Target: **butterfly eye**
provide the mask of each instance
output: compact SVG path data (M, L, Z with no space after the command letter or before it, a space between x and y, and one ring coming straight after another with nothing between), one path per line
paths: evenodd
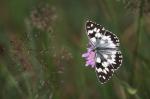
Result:
M91 27L93 27L93 24L91 24Z

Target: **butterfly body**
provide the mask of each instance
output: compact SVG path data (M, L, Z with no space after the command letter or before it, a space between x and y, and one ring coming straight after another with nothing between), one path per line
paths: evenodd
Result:
M121 66L122 60L122 55L120 50L119 49L119 40L117 36L111 32L107 30L102 26L91 21L87 21L86 24L87 35L89 39L89 40L94 52L95 52L95 70L98 78L100 82L100 83L104 83L108 81L112 76L115 70L116 70Z

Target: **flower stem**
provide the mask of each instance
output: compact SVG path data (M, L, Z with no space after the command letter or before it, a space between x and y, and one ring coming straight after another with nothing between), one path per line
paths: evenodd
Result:
M140 48L139 49L140 44L141 40L140 42L141 38L140 40L142 27L143 23L142 25L143 17L143 6L144 8L143 4L144 6L144 0L141 0L139 10L139 15L137 21L137 29L136 34L137 32L137 38L135 48L133 58L133 63L134 61L133 66L132 70L133 70L132 74L133 76L131 78L131 85L134 85L136 87L135 81L136 79L137 73L139 69L138 65L139 66L138 62L139 64L138 59L139 61L138 55Z

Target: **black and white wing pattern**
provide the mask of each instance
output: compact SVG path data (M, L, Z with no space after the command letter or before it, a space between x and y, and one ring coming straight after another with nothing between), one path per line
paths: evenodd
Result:
M119 40L117 36L111 32L107 30L102 26L91 21L87 21L86 24L86 29L89 40L93 47L96 55L95 56L95 65L96 63L95 69L97 76L100 82L100 83L104 83L108 81L112 76L115 71L116 70L121 66L122 60L122 55L120 50L119 49L119 44L120 46Z
M96 44L96 41L97 37L100 37L100 34L104 34L105 30L105 28L100 25L95 23L91 21L87 21L86 24L86 26L87 34L89 38L91 43L94 45Z

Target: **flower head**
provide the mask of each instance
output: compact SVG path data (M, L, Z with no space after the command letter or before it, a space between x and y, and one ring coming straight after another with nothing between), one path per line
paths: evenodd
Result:
M87 52L83 54L82 55L83 59L84 57L86 61L86 65L84 66L91 66L93 69L95 66L95 51L94 53L93 48L91 44L89 48L87 48Z

